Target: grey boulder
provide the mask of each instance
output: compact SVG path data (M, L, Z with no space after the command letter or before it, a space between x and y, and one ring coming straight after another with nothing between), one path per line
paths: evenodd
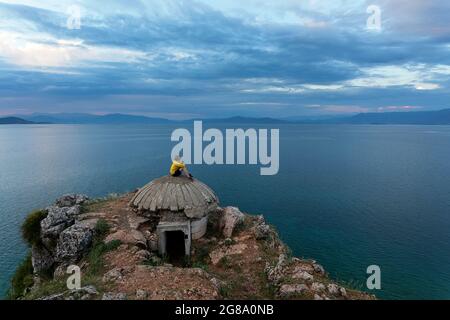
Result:
M77 205L72 207L65 207L51 206L47 208L48 214L46 218L42 220L40 224L41 228L41 235L44 237L57 238L62 231L73 224L76 216L80 214L80 207Z
M47 250L44 246L41 246L33 245L31 250L32 256L32 263L33 269L35 274L40 274L50 269L53 265L55 261L51 252Z
M232 237L233 232L238 225L242 223L243 223L245 217L244 215L238 208L234 207L225 207L219 221L219 227L222 231L224 238L228 238Z
M103 294L102 300L126 300L127 298L126 294L124 293L116 293L108 292Z
M72 207L70 206L80 205L84 203L89 199L86 195L76 194L68 194L61 197L55 201L56 206L61 207Z
M71 263L75 262L81 258L82 256L91 245L94 234L93 228L89 225L78 223L64 230L60 235L57 243L56 250L56 261L59 263Z
M283 298L288 298L293 296L300 295L308 291L308 287L306 285L302 284L285 284L280 287L279 294L279 296Z
M267 239L270 235L270 230L271 232L270 226L269 226L266 224L260 224L255 227L254 235L255 233L255 238L258 240Z

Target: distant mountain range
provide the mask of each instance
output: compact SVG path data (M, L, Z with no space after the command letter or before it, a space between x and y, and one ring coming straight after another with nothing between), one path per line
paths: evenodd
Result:
M202 119L197 119L203 121L207 123L224 123L245 124L266 124L270 123L274 124L279 123L288 123L292 121L289 121L267 117L259 118L246 117L236 116L237 117L224 118ZM186 121L192 122L192 120L188 120Z
M52 114L37 113L29 115L18 115L16 116L28 121L36 123L69 124L162 124L175 123L192 122L194 119L184 120L170 120L162 118L154 118L143 116L120 114L96 115L80 113L66 113ZM195 119L196 120L201 120L210 123L232 123L241 124L250 123L254 124L275 123L285 123L289 121L271 118L256 118L235 116L237 117L224 118L202 119Z
M239 116L227 118L197 119L209 123L257 124L277 124L288 123L311 124L406 124L429 125L450 125L450 108L437 111L401 112L367 113L362 113L349 117L336 116L334 117L295 117L279 119L265 117L261 118L243 117ZM32 124L41 123L64 124L164 124L191 122L195 119L177 121L160 118L153 118L144 116L121 114L96 115L79 113L39 114L35 113L30 115L20 115L12 117L0 118L0 124Z
M437 111L425 111L403 112L391 112L369 113L361 113L348 117L340 117L322 118L298 119L290 122L309 124L373 124L382 125L395 124L428 125L450 125L450 108Z
M42 123L63 124L146 124L165 123L169 123L169 120L160 118L152 118L144 116L121 114L116 114L98 115L79 113L62 113L54 114L36 113L29 115L19 115L19 117L29 121Z
M34 124L34 122L25 120L21 118L15 117L6 117L4 118L0 118L0 125L9 124Z
M402 112L367 113L361 113L346 119L340 119L341 123L356 124L405 124L428 125L446 125L450 124L450 108L437 111Z

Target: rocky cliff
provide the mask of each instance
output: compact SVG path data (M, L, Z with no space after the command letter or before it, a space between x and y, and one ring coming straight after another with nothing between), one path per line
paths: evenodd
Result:
M55 300L72 299L100 299L109 300L132 299L144 300L149 299L364 299L375 299L371 295L347 288L329 279L323 267L313 260L304 260L291 256L288 249L280 240L274 228L266 224L264 217L244 214L234 207L220 208L210 216L206 237L192 242L192 254L190 258L172 264L163 257L157 255L157 235L146 228L150 221L137 215L128 205L133 193L106 199L89 200L85 195L66 195L59 199L51 206L29 216L23 227L24 236L31 246L31 255L19 268L12 282L10 298ZM77 265L81 271L81 289L67 289L68 266Z

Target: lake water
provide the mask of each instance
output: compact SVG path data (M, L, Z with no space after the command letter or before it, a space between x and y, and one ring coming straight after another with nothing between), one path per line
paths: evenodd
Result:
M381 266L382 290L375 293L381 298L450 299L450 126L355 126L333 125L277 125L280 130L280 172L274 176L259 176L259 166L220 166L190 165L191 172L215 190L223 205L234 205L249 213L264 214L267 220L278 228L282 238L291 248L295 255L318 260L334 278L359 286L364 286L367 275L366 268L373 264ZM169 140L173 127L165 126L30 125L26 126L0 126L0 292L6 292L11 276L28 249L20 237L20 225L27 213L33 209L47 206L60 195L73 192L84 193L94 197L134 190L151 180L167 173L170 163L170 151L174 144Z

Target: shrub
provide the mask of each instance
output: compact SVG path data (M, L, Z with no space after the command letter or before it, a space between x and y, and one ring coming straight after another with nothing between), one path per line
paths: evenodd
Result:
M115 250L121 245L121 241L119 240L113 240L109 242L104 244L105 247L104 252L107 252Z
M232 263L229 257L225 256L219 260L219 261L217 265L218 266L224 269L230 269L232 267Z
M11 281L11 286L9 290L8 297L10 299L16 299L24 295L24 290L32 286L34 282L33 277L33 270L31 258L31 254L29 254L18 267Z
M209 257L210 248L206 246L203 246L196 248L195 254L196 262L198 262L202 264L207 264Z
M194 262L193 264L192 262L191 268L199 268L205 270L203 271L208 271L208 265L204 263L200 262Z
M224 240L224 244L227 246L230 246L235 244L236 242L236 241L230 238L228 238Z
M167 255L162 256L164 257L159 257L155 255L156 256L152 256L148 259L143 262L144 265L151 266L161 266L167 263L168 259Z
M225 285L220 286L219 291L220 296L224 299L231 298L233 290L235 290L235 285L232 281L231 283L228 283Z
M98 237L102 237L106 235L109 231L110 229L110 227L106 220L102 219L99 219L96 224L95 229L95 233L96 233Z
M33 245L40 245L40 231L41 233L40 223L47 215L47 211L43 210L39 210L31 213L27 217L22 225L22 235L25 240L28 244Z

